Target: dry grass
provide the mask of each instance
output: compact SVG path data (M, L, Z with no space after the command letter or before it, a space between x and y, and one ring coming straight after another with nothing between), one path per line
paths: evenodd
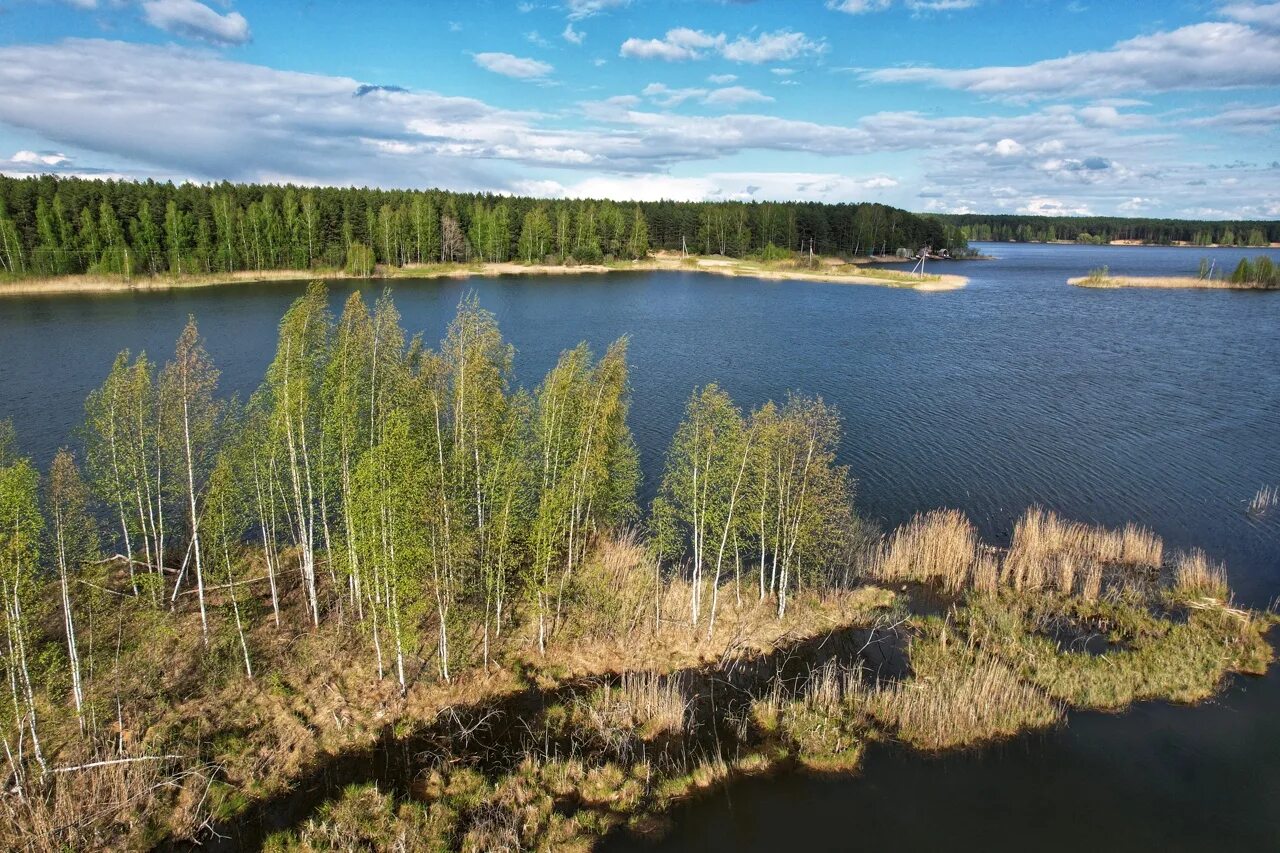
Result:
M1175 596L1187 599L1208 599L1218 602L1225 602L1229 596L1229 592L1225 567L1222 563L1209 560L1203 551L1198 548L1191 551L1177 554L1173 568L1173 591Z
M110 849L153 844L169 834L183 835L192 832L201 821L199 804L210 787L211 771L199 767L183 771L174 760L150 760L142 756L126 756L124 760L108 758L112 763L52 774L25 792L8 791L0 799L0 837L6 849L39 851L73 849Z
M1077 594L1088 600L1095 600L1101 594L1106 574L1110 573L1122 583L1144 580L1146 575L1159 569L1163 558L1163 545L1161 539L1145 528L1128 525L1120 531L1060 519L1054 512L1033 507L1016 523L1012 543L1004 562L1001 581L1017 590L1054 589L1065 595Z
M1251 518L1260 519L1269 514L1280 502L1280 487L1263 485L1255 494L1248 506L1246 512Z
M1251 283L1235 283L1225 279L1204 279L1196 277L1146 276L1116 276L1106 273L1101 275L1092 275L1068 279L1068 284L1081 287L1104 289L1117 288L1211 289L1230 290L1253 289L1269 289L1262 285Z
M936 510L923 514L918 514L908 523L895 531L879 559L874 559L867 573L874 578L887 581L906 581L935 582L952 591L958 591L977 579L984 585L988 583L989 568L985 563L979 572L979 543L974 527L964 514L957 510Z
M605 686L578 703L588 729L600 740L621 747L634 737L650 740L662 735L680 735L684 733L689 704L678 675L666 676L653 672L624 672L616 687Z
M991 656L962 647L949 646L946 626L939 631L925 634L913 642L911 651L914 676L906 681L874 685L855 700L876 720L893 730L898 738L921 749L934 750L966 746L1058 723L1063 717L1063 708L1039 689L1022 681L1008 665Z

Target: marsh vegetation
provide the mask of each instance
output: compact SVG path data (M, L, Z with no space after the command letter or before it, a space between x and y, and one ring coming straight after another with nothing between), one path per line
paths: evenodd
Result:
M715 384L693 389L669 447L653 506L639 508L626 339L599 353L572 347L532 390L515 386L512 351L489 313L467 296L437 348L406 332L388 294L371 306L356 292L336 318L317 283L287 310L264 382L247 400L226 399L193 318L162 366L143 353L121 353L87 402L79 446L60 452L47 473L0 440L0 556L5 632L3 844L38 849L230 842L279 849L584 847L615 831L658 832L669 804L732 775L792 766L848 773L871 742L894 741L924 751L964 747L1059 722L1070 708L1118 708L1146 698L1193 702L1212 695L1232 672L1265 672L1271 616L1234 606L1223 567L1201 552L1170 552L1150 530L1083 525L1031 507L1004 549L984 542L962 512L937 509L883 535L855 513L855 475L836 460L842 419L823 399L798 394L745 411Z

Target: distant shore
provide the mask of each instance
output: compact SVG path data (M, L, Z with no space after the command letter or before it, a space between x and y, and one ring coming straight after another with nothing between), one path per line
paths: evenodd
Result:
M965 276L929 274L917 277L908 272L864 268L865 261L849 263L837 258L822 258L812 269L792 262L771 262L715 256L682 256L677 253L663 252L639 261L621 261L604 264L525 264L513 262L437 264L377 268L369 280L392 280L400 278L461 278L512 275L566 275L653 270L701 272L721 276L891 287L927 291L955 290L964 286L968 280ZM205 274L119 276L91 274L18 278L0 281L0 296L28 296L162 291L213 286L313 279L334 280L360 278L340 269L278 269Z
M1100 289L1129 288L1202 289L1233 290L1276 290L1274 288L1254 283L1239 283L1221 279L1205 279L1189 276L1185 277L1165 276L1082 276L1068 279L1068 284L1080 287Z

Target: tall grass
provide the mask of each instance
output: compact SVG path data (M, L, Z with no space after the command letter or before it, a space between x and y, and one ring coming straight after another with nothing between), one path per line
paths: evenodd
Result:
M1192 551L1178 554L1174 561L1173 584L1175 595L1199 599L1213 599L1220 602L1226 600L1229 596L1225 567L1220 563L1209 560L1201 549L1193 549Z
M1280 487L1263 485L1255 494L1248 506L1247 513L1252 518L1259 519L1270 513L1280 502Z
M872 560L868 574L878 579L889 581L904 581L937 582L953 592L962 589L974 579L979 562L979 546L976 530L964 514L957 510L946 509L917 514L912 520L895 531L880 555Z
M1142 570L1157 570L1163 562L1163 541L1149 530L1131 524L1118 531L1061 519L1055 513L1032 506L1016 524L1012 542L1004 563L1001 581L1017 590L1053 589L1064 594L1078 594L1087 600L1094 600L1101 594L1105 570L1119 571L1120 581L1141 580Z
M1050 699L1045 692L1021 680L1009 666L991 655L964 649L948 649L945 630L938 636L920 637L912 645L912 662L917 675L906 681L874 685L855 700L875 719L892 728L900 739L920 748L934 750L969 745L999 737L1010 736L1026 729L1054 725L1064 716L1061 704Z

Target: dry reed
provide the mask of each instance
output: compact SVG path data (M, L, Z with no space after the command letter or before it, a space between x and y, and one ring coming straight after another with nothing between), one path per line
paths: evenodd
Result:
M862 704L871 716L894 729L900 739L920 748L933 750L970 745L995 738L1011 736L1026 729L1053 725L1063 717L1063 709L1041 690L1020 680L1009 666L990 655L941 652L927 668L927 672L904 682L877 685L863 693Z
M1144 571L1158 569L1163 560L1163 542L1152 531L1129 524L1119 531L1060 519L1054 512L1032 506L1016 524L1012 543L1004 563L1001 581L1017 590L1053 589L1064 594L1078 594L1088 600L1094 600L1101 594L1105 570L1120 570L1123 581Z
M1224 602L1229 596L1225 566L1221 563L1209 560L1201 549L1193 549L1192 551L1178 554L1174 561L1173 578L1174 591L1176 595L1200 599L1208 598Z
M934 510L914 517L910 522L896 530L878 559L873 560L868 573L875 578L888 581L938 582L950 590L957 591L969 584L979 563L979 547L976 532L970 521L959 510ZM983 564L983 583L990 568Z
M1255 494L1248 506L1247 513L1252 518L1259 519L1265 516L1280 503L1280 487L1263 485Z

